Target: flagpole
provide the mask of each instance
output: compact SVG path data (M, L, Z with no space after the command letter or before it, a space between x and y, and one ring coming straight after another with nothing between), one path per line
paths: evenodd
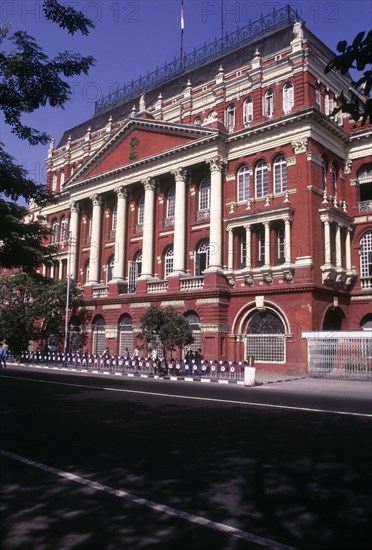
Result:
M221 0L221 37L223 40L224 36L224 2L225 1Z
M181 44L180 51L181 67L182 69L183 63L183 41L184 23L184 11L183 0L181 0Z

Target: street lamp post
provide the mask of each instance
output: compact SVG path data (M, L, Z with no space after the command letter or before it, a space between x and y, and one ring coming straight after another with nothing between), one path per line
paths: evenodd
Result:
M68 346L68 337L69 317L68 319L69 313L70 291L70 280L71 258L72 236L72 232L69 232L68 243L67 267L67 281L66 298L65 321L65 333L64 350L64 354L66 358Z

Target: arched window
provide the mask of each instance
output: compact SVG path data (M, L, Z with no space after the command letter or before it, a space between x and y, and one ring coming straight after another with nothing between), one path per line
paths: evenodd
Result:
M105 322L102 316L97 316L94 320L92 326L92 354L102 354L105 349Z
M195 276L202 276L205 270L209 265L209 257L210 253L209 240L205 239L200 243L198 248L196 252L195 265Z
M365 330L372 331L372 314L367 314L362 320L360 324L360 326L361 330ZM370 346L372 347L372 342L371 340Z
M166 250L164 256L164 274L165 278L169 276L172 273L173 269L173 265L174 251L173 246L169 246Z
M68 237L67 226L68 228L68 221L66 217L63 217L61 221L60 228L60 242L64 242L67 241Z
M52 231L51 240L51 244L54 244L58 242L59 227L59 223L57 219L54 219L52 223Z
M360 264L361 286L363 288L370 288L372 281L372 230L363 235L360 241Z
M138 211L137 224L142 227L143 226L144 218L144 201L145 203L144 194L140 199L138 203Z
M52 182L52 191L56 191L57 189L57 184L58 178L56 172L54 175L53 173Z
M237 188L238 202L247 201L250 195L250 172L248 166L244 164L244 165L239 168L237 175L237 184L238 190Z
M233 131L235 127L235 113L236 109L234 104L230 104L227 108L226 113L226 127L229 132Z
M358 173L357 179L359 186L360 199L361 203L359 203L359 212L370 212L372 208L372 164L368 164L360 169Z
M292 83L288 82L283 88L283 110L284 114L287 114L291 112L293 108L294 102L294 87Z
M265 116L270 117L274 114L274 91L271 89L266 92L266 93L263 100L264 105L263 106L263 111Z
M287 167L287 163L284 155L280 155L275 159L274 164L274 193L281 193L287 189L288 182Z
M258 198L266 196L268 192L268 169L267 165L263 160L257 164L255 171L256 196Z
M62 188L64 184L65 178L65 174L64 170L61 171L60 180L60 188Z
M189 312L185 314L185 316L188 322L194 338L194 342L189 347L190 350L191 348L194 352L200 349L201 349L201 335L200 320L198 315L193 312Z
M175 187L172 187L169 191L167 197L167 210L166 217L169 218L174 218L175 212Z
M211 183L210 176L206 176L202 181L199 188L199 210L209 210L210 208L210 203Z
M266 311L256 311L248 321L246 335L246 357L253 356L256 362L285 362L285 328L280 318L274 312Z
M114 261L114 257L112 254L108 260L108 262L106 268L106 284L108 284L113 278Z
M253 102L252 98L248 97L244 102L243 107L243 122L245 126L247 126L252 122L253 118Z
M197 125L201 125L202 121L200 116L197 116L194 120L194 124Z
M136 288L136 282L137 278L141 275L142 265L142 251L138 251L133 260L128 262L128 292L131 293L135 292Z
M122 354L127 347L130 357L133 353L133 322L132 318L128 315L124 315L120 320L119 325L119 353Z

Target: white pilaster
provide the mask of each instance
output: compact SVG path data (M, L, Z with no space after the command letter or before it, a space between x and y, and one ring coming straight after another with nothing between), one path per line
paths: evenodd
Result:
M285 219L284 223L285 225L285 263L287 264L291 263L291 233L290 229L291 223L289 219Z
M330 223L327 219L324 222L324 236L325 256L325 264L330 266L331 262L331 252L330 231Z
M251 228L250 224L245 226L246 232L246 266L245 266L247 269L251 269L252 260L251 259Z
M270 223L268 222L264 222L265 234L265 251L264 266L269 268L270 264Z
M228 266L227 266L229 271L232 271L234 266L234 257L233 250L234 236L233 229L229 227L228 232Z
M346 230L346 234L345 253L346 268L349 272L352 268L351 261L351 232L352 230L349 226Z
M341 226L337 223L336 230L336 267L341 269L342 265L342 259L341 240Z

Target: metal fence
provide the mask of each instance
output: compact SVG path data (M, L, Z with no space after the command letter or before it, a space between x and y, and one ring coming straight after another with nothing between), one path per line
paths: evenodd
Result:
M46 353L26 352L21 355L21 361L27 364L43 365L58 368L77 369L82 371L97 372L123 373L137 375L180 377L219 379L244 381L244 368L252 365L252 361L222 361L218 360L210 361L206 360L192 361L177 359L168 360L166 364L163 360L154 361L150 358L145 357L124 359L123 357L75 353L66 354L54 352Z
M308 377L355 380L372 380L372 333L367 331L357 331L353 332L339 331L324 331L320 332L302 332L303 337L307 339L308 343Z

